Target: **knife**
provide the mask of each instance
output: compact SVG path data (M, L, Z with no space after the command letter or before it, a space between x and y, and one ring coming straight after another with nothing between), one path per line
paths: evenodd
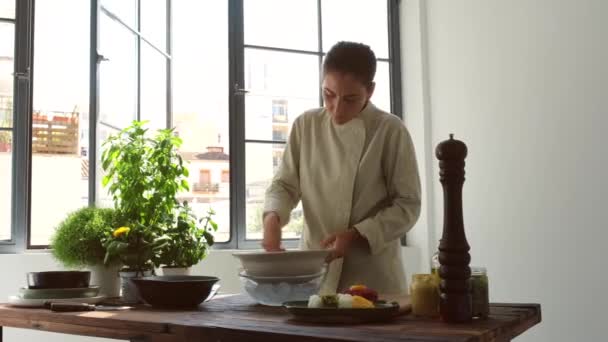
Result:
M93 311L121 311L128 310L132 308L131 306L110 306L87 304L86 303L56 302L57 303L50 302L45 303L45 307L49 309L54 312L70 312Z

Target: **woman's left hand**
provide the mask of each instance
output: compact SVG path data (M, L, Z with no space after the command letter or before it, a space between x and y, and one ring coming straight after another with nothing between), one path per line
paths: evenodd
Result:
M331 248L331 252L325 260L329 263L335 259L344 257L350 248L353 242L357 240L363 238L356 229L352 228L342 232L334 234L325 239L321 243L321 248Z

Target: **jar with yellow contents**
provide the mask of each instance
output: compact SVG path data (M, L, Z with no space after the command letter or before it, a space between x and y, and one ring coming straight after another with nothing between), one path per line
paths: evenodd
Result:
M412 306L412 313L417 316L424 317L439 317L439 300L440 302L439 286L435 276L428 274L414 274L412 277L412 281L410 285L410 299Z

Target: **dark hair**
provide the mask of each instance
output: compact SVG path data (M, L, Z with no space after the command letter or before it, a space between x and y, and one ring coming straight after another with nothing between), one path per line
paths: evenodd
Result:
M370 86L374 79L376 71L376 58L374 53L369 46L361 43L342 41L334 45L328 52L323 63L323 76L329 72L336 72L352 74L366 86Z

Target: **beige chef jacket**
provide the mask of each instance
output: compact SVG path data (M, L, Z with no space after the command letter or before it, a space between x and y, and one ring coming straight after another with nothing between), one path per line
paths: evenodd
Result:
M334 293L355 284L365 284L382 293L406 293L406 281L399 239L415 224L420 212L420 182L414 148L409 134L402 121L398 117L380 110L370 102L353 120L341 125L334 123L329 112L323 108L309 111L298 117L293 125L280 167L266 193L264 212L277 212L282 226L288 223L291 212L301 199L304 218L304 227L301 239L301 249L319 249L321 241L331 235L353 227L368 240L352 246L344 258L330 262L328 273L322 284L321 293Z

